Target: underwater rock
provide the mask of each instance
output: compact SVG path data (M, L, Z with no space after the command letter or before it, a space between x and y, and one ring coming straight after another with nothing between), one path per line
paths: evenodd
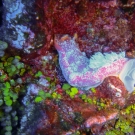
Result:
M118 77L114 76L110 76L106 78L105 78L102 84L96 88L97 92L96 90L96 94L95 96L102 98L106 98L111 99L112 103L115 104L119 105L119 107L123 107L125 104L128 93L128 92L125 87L123 83Z
M38 83L43 86L46 87L50 86L49 85L48 81L42 76L42 78L41 76Z
M16 48L17 49L22 50L26 53L30 53L31 51L31 50L35 49L35 44L37 43L37 38L35 38L35 31L34 33L35 27L34 27L34 31L32 27L34 26L35 26L36 17L36 13L34 5L35 0L28 1L26 2L22 0L15 0L11 1L9 0L5 0L7 1L3 1L3 13L4 13L3 17L3 21L4 23L2 27L3 39L9 42L11 46ZM36 41L34 41L35 39Z
M126 53L126 57L129 58L130 58L134 59L135 57L135 50L130 50L132 51L127 51Z
M93 116L90 116L85 122L85 127L88 128L92 127L94 125L101 125L108 121L113 119L116 118L117 114L118 116L118 110L114 109L110 109L112 110L107 110L103 111L93 114Z
M36 104L35 106L35 102L31 99L33 99L33 95L37 95L37 94L40 89L36 84L30 84L29 86L28 84L27 91L27 92L25 96L22 101L23 105L25 106L24 111L23 109L21 113L23 114L20 120L20 127L18 133L18 135L23 134L31 134L36 135L35 132L35 131L37 127L37 123L39 123L40 118L43 117L43 112L41 108L41 105L40 104Z

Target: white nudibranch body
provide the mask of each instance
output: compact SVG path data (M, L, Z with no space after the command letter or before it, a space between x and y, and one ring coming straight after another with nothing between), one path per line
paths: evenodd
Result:
M119 76L119 77L124 84L126 88L129 92L132 92L135 88L135 59L132 59L130 60L124 65L122 70Z
M134 88L135 78L135 68L134 70L135 64L135 59L131 60L125 57L125 52L118 53L112 52L108 53L104 53L98 52L89 59L85 56L83 52L81 52L79 48L77 43L75 42L74 38L72 39L67 35L60 39L56 39L55 42L55 46L59 54L59 63L63 74L68 83L73 86L80 87L86 89L100 85L106 77L111 76L119 76L128 91L132 92Z

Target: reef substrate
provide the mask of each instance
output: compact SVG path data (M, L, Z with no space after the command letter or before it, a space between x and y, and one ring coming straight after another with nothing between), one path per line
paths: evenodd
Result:
M8 134L18 134L49 135L64 135L69 134L74 135L85 134L123 134L134 133L135 121L134 122L135 106L135 95L133 91L130 95L118 77L111 76L106 78L102 84L96 88L92 88L88 91L84 91L75 87L70 86L66 81L62 74L58 61L58 54L54 46L54 37L57 35L69 34L71 36L75 35L81 51L86 53L86 57L90 58L94 53L99 52L103 53L112 51L117 52L127 51L126 54L128 58L135 58L135 22L134 1L130 0L124 3L122 0L93 0L95 1L89 0L37 0L33 1L15 0L16 6L13 2L7 1L3 1L3 24L0 25L0 40L8 42L8 46L5 50L0 49L3 53L0 59L0 63L4 66L0 68L0 72L5 77L4 79L0 76L2 80L0 83L3 89L7 88L7 90L13 92L9 98L5 98L5 93L1 90L2 95L1 100L0 113L1 129L0 133L4 134L8 132ZM15 9L16 7L22 7L16 10ZM11 80L15 80L15 85ZM7 121L6 125L3 121ZM13 94L17 96L13 97L12 98Z

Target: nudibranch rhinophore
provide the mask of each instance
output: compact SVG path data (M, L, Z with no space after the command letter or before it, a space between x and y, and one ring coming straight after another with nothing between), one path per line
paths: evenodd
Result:
M133 59L131 60L125 57L125 52L117 53L112 52L108 53L104 53L98 52L89 59L86 57L85 53L80 51L79 47L75 40L75 37L72 38L67 35L65 35L60 38L58 35L55 39L55 48L57 49L59 56L59 63L63 74L68 83L73 86L80 87L86 90L91 87L95 87L101 84L106 77L111 76L119 76L122 81L125 85L126 89L131 92L134 88L135 78L135 70L134 68L135 64L135 60Z

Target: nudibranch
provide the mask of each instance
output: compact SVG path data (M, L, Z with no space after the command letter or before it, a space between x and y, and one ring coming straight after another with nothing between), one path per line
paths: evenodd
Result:
M89 60L86 56L85 53L80 51L79 47L75 40L75 37L72 38L68 35L61 36L63 37L56 36L55 41L55 48L57 49L59 56L59 63L63 74L68 83L73 86L80 87L86 90L92 87L95 87L101 84L106 77L111 76L119 76L122 81L125 85L126 89L131 92L134 88L135 78L135 68L134 70L135 63L135 59L131 60L125 57L125 52L117 53L113 52L107 53L96 52Z

